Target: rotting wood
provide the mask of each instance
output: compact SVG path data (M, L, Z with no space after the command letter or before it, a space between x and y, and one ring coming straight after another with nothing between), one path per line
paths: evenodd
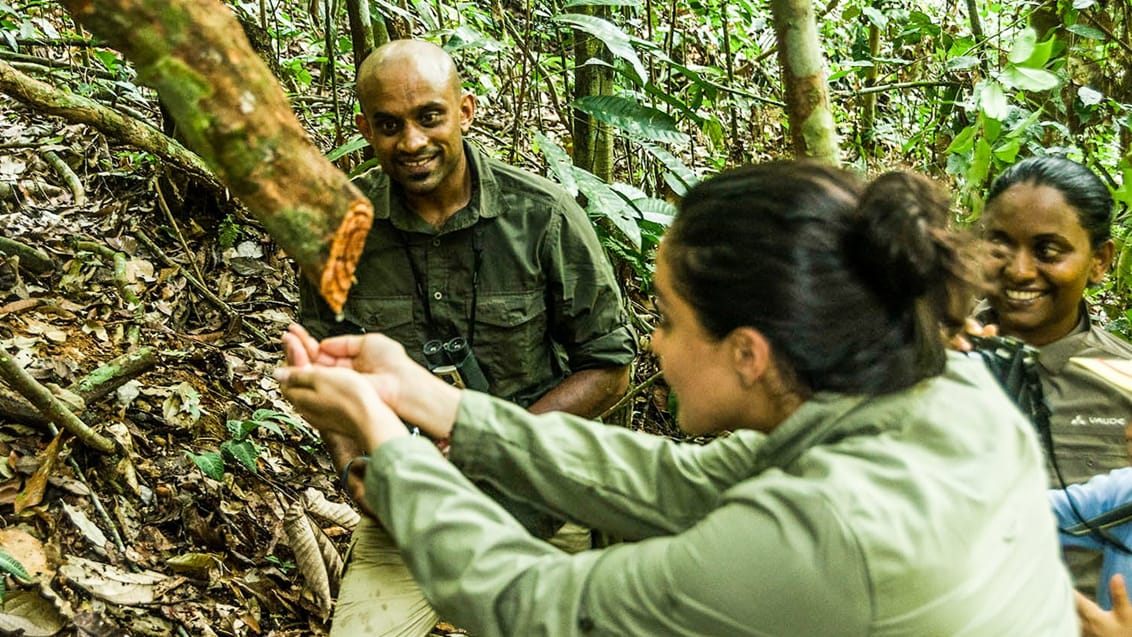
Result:
M136 67L141 81L155 88L189 146L197 152L299 266L304 275L317 286L331 308L340 312L352 282L354 271L372 221L372 205L342 172L338 171L314 145L294 115L280 86L251 46L229 8L217 0L61 0L74 18L119 49Z

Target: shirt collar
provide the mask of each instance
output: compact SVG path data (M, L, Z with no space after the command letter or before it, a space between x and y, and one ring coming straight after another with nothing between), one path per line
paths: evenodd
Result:
M1053 342L1039 348L1039 362L1050 374L1059 374L1070 358L1078 353L1082 347L1082 342L1088 338L1092 329L1092 325L1087 305L1082 301L1079 310L1079 319L1077 324L1069 334Z
M387 175L381 174L375 177L377 182L373 190L375 199L375 218L388 219L395 228L404 231L431 234L445 234L472 226L481 218L492 218L498 216L502 208L498 184L496 177L488 161L479 150L465 140L463 146L468 165L472 173L472 194L468 205L455 213L439 231L426 223L405 205L399 186L393 184Z

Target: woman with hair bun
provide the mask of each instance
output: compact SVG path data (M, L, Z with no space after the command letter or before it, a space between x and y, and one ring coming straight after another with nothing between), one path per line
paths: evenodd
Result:
M691 188L657 255L656 288L661 319L652 341L667 380L680 399L679 424L690 434L733 431L702 446L601 426L564 414L534 415L485 395L448 386L409 360L399 345L377 334L315 341L297 327L283 337L290 365L277 373L286 396L317 427L353 437L369 451L365 499L394 537L423 590L441 614L478 635L877 635L1076 636L1071 586L1059 556L1052 515L1046 503L1043 457L1029 423L1008 402L980 361L945 350L939 322L955 324L963 290L959 244L941 225L948 201L927 180L910 174L888 174L867 185L845 171L811 162L776 162L729 171ZM510 495L632 542L570 556L532 537L468 481L489 480ZM428 436L411 436L404 422Z

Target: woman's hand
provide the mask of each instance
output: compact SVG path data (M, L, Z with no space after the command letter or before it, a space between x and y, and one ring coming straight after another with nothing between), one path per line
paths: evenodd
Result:
M283 394L305 419L321 431L342 435L357 441L365 450L371 452L388 440L408 434L407 429L397 416L385 403L375 389L371 379L350 369L312 365L301 367L280 368L277 373Z
M949 348L964 352L969 352L973 350L973 345L965 335L969 335L989 337L998 335L998 326L993 324L984 325L972 318L966 319L963 331L956 334L947 342Z
M282 337L287 360L292 369L309 366L346 368L363 373L383 402L403 420L419 427L433 439L447 438L451 431L460 397L459 391L441 380L411 359L399 343L381 334L350 335L330 338L320 342L309 335L301 326L292 325ZM275 375L282 382L291 371L281 368Z
M1118 574L1113 576L1110 582L1110 596L1112 600L1112 610L1107 612L1090 599L1079 592L1075 592L1077 611L1081 626L1081 637L1132 637L1132 603L1129 599L1127 589L1122 575Z

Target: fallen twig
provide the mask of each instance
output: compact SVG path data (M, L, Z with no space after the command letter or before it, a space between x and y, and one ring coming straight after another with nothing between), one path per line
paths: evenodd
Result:
M130 286L126 271L127 262L125 253L114 250L100 243L89 241L79 241L75 243L77 249L93 252L112 261L116 285L121 295L138 318L144 316L144 310L141 300Z
M120 356L99 367L66 389L82 400L85 406L91 404L115 390L129 380L154 367L158 361L156 351L149 347L143 347L134 352ZM51 422L37 408L18 394L9 393L0 388L0 414L17 421L29 424L40 425Z
M85 190L79 178L66 162L62 160L56 152L49 150L43 153L44 158L59 174L64 179L73 195L75 207L85 206L86 200Z
M53 260L46 253L10 238L0 236L0 254L4 254L18 257L20 267L35 275L41 275L53 270L55 266Z
M110 138L154 154L199 178L208 185L218 190L224 189L200 157L147 123L123 115L119 112L89 98L59 91L50 85L18 72L8 63L0 61L0 90L46 114L59 116L70 121L84 123L92 126Z
M16 391L29 401L53 423L67 430L86 445L103 453L112 453L117 449L111 440L100 435L81 420L46 388L15 362L6 351L0 351L0 376Z

